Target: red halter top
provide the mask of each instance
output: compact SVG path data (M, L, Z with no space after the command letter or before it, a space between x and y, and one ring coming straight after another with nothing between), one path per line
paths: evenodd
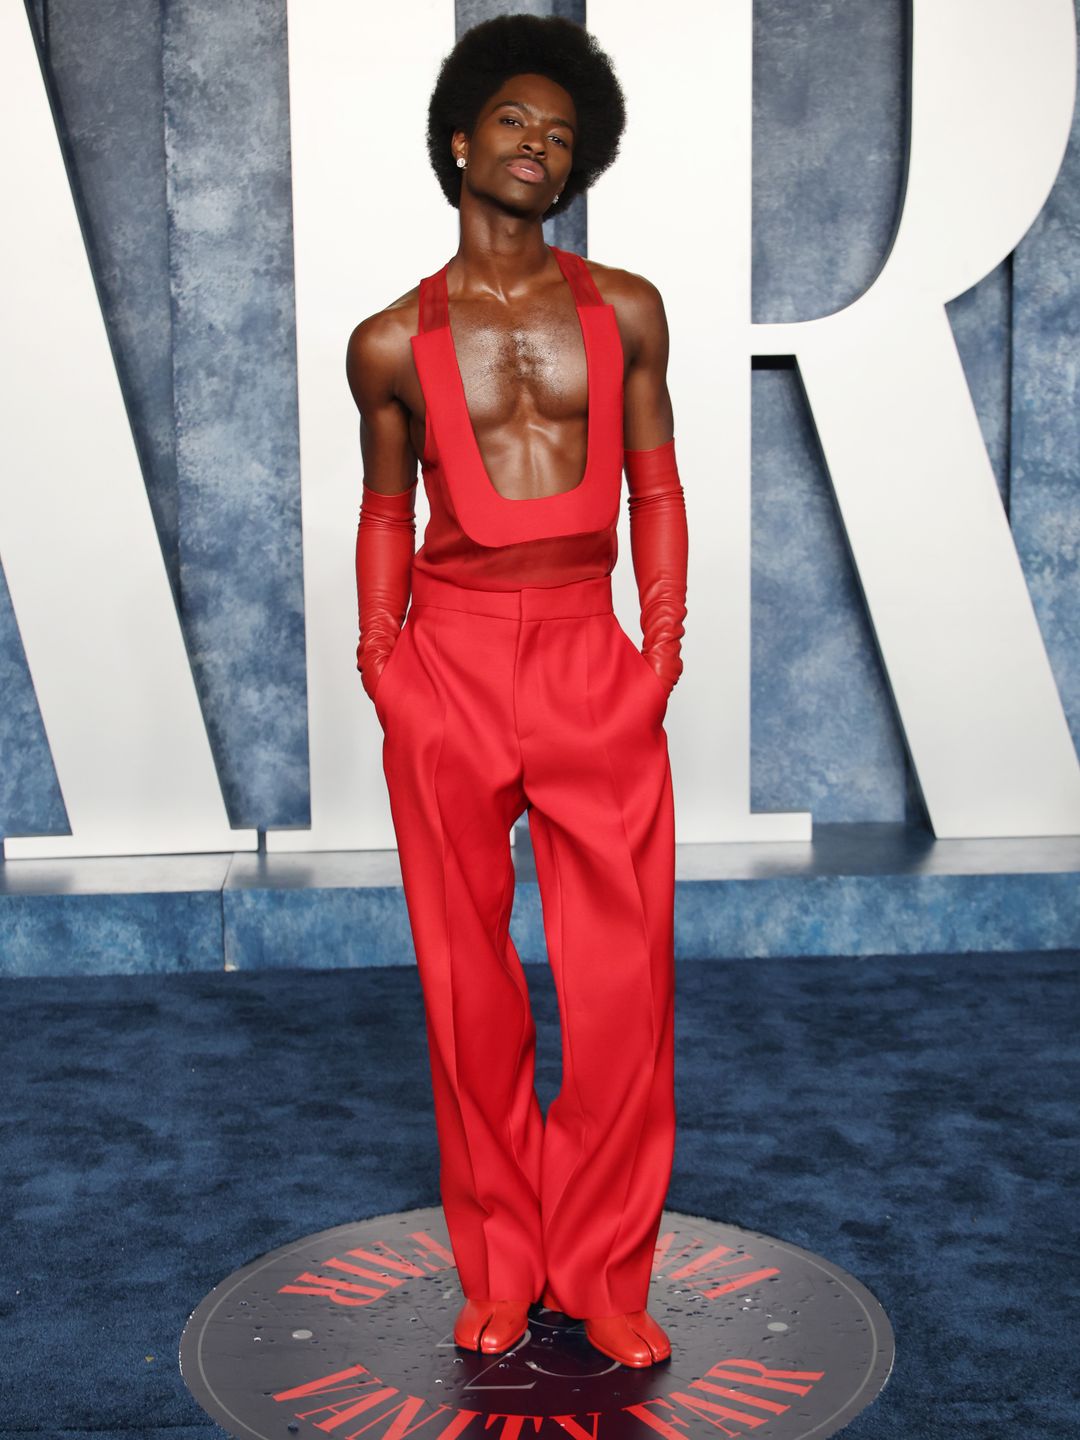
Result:
M430 511L422 545L414 556L413 568L472 588L506 590L528 585L551 586L612 573L617 557L616 527L619 512L623 463L623 349L613 306L604 302L581 255L550 246L573 294L584 342L588 377L587 455L583 480L573 489L548 496L512 499L495 490L483 462L469 414L450 326L446 274L449 262L419 284L419 332L410 338L426 409L425 437L421 465Z

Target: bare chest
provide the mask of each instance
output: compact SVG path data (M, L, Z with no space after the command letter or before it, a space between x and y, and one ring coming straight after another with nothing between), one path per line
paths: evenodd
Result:
M583 478L587 463L590 377L582 325L571 295L562 295L556 300L506 307L486 301L454 301L449 322L450 340L447 365L459 375L465 412L484 471L492 487L509 499L554 495L576 488ZM426 429L426 402L418 387L420 406L414 417L414 444L422 455Z
M450 328L470 418L480 441L495 428L516 423L524 440L533 429L549 432L563 423L584 422L588 408L588 371L581 327L573 304L520 307L508 312L484 303L455 302Z

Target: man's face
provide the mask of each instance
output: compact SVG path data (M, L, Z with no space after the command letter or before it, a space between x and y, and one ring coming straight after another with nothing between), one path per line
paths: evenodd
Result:
M543 214L562 189L571 170L577 114L569 93L554 81L541 75L524 74L509 78L482 108L471 138L462 131L455 132L451 142L455 156L464 155L468 163L463 184L475 194L493 199L518 213Z

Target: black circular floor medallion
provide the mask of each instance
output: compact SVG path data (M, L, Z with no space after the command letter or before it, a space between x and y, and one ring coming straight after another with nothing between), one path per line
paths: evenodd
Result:
M332 1437L336 1440L534 1440L721 1440L742 1435L781 1440L831 1436L874 1400L889 1378L894 1352L891 1324L875 1298L850 1274L798 1247L765 1235L665 1210L655 1253L648 1309L670 1336L672 1357L642 1370L619 1364L590 1346L581 1322L534 1304L525 1336L510 1351L491 1356L456 1347L451 1327L463 1300L441 1207L380 1216L319 1232L267 1254L224 1279L194 1310L180 1340L182 1378L202 1407L236 1437Z

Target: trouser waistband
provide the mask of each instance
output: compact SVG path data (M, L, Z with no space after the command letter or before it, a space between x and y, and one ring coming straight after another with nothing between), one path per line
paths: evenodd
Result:
M550 587L527 586L507 591L483 590L461 586L421 571L414 571L412 578L412 603L414 607L428 605L502 618L529 619L572 617L613 611L611 577L606 575Z

